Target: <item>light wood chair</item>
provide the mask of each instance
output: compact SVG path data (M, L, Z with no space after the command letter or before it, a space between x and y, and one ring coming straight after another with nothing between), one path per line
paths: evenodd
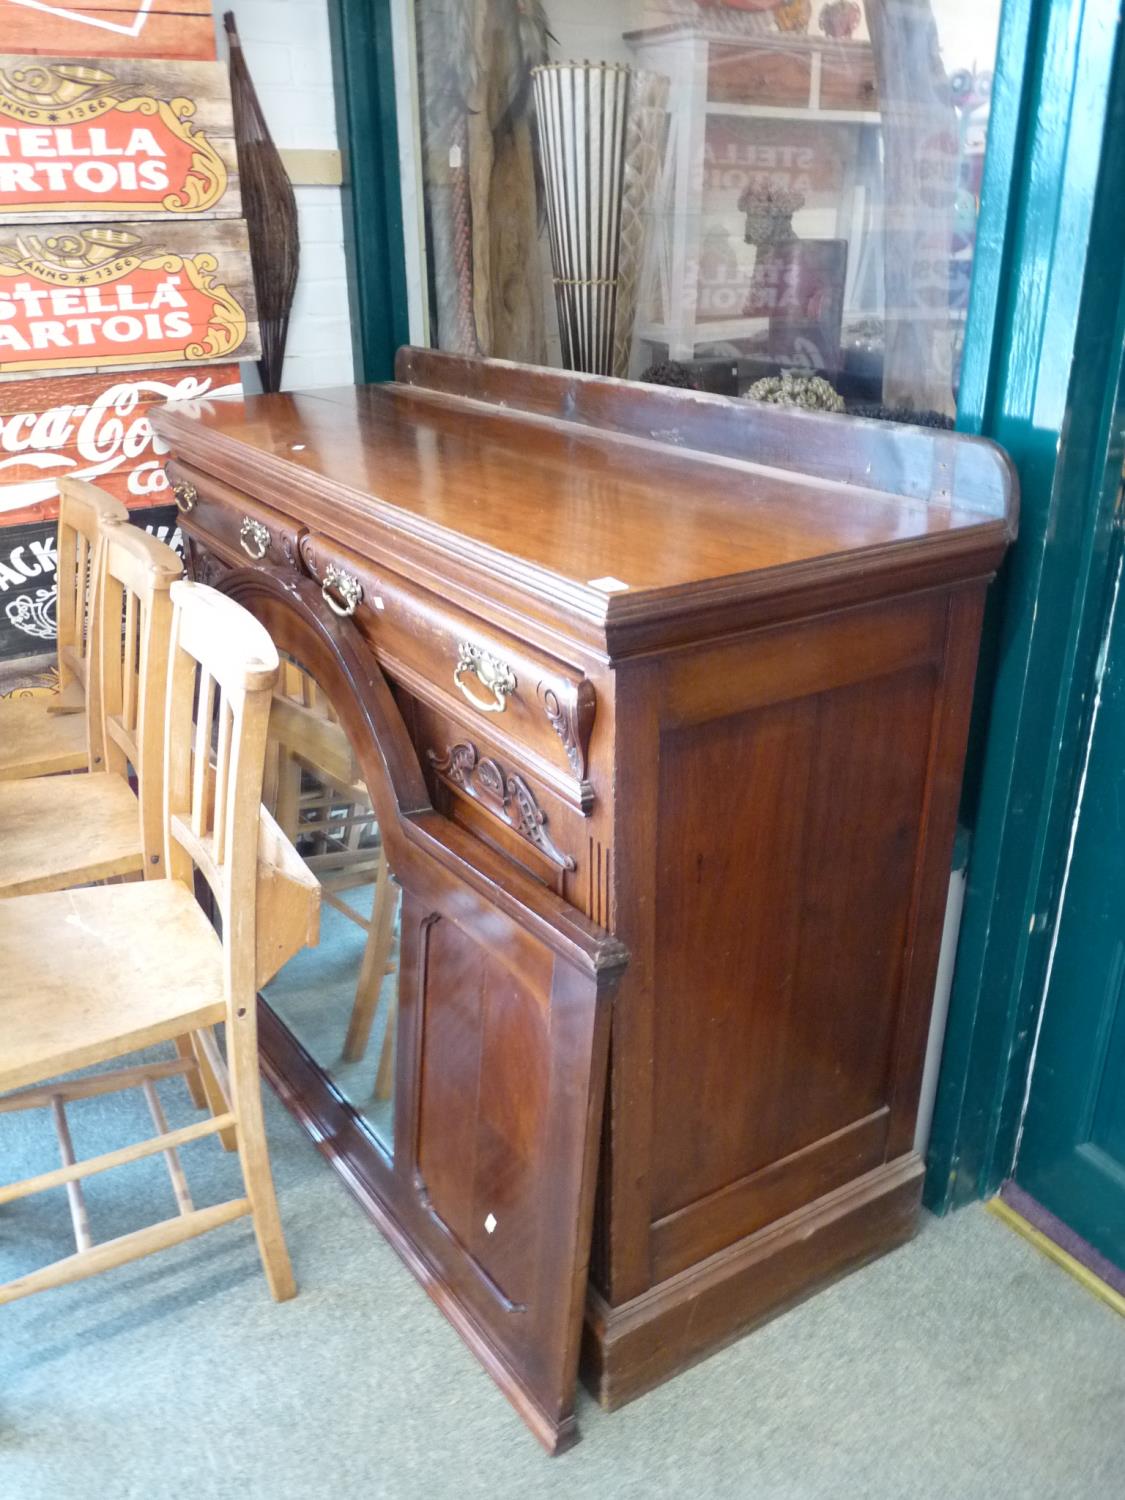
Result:
M25 896L0 903L0 1091L0 1112L46 1106L55 1116L62 1166L0 1189L0 1205L50 1188L67 1188L76 1244L75 1254L0 1286L0 1303L75 1281L183 1241L244 1215L251 1215L270 1291L280 1301L296 1292L274 1193L263 1127L257 1057L256 992L299 947L317 940L318 885L260 804L268 715L279 660L267 633L243 608L200 584L174 583L172 641L168 672L164 828L167 874L163 879ZM103 1243L91 1241L81 1183L95 1174L158 1153L164 1154L174 1188L177 1216ZM167 1129L155 1082L196 1067L191 1055L58 1082L59 1075L185 1036L198 1038L221 1094L212 1117L175 1130ZM154 1137L83 1161L75 1161L64 1109L69 1100L133 1086L144 1089L157 1132ZM245 1195L205 1209L194 1208L177 1153L181 1145L226 1130L234 1131ZM193 884L197 870L210 888L220 917L221 939L195 899ZM223 1060L210 1027L225 1022L227 1057Z
M385 975L393 969L394 926L399 894L381 843L369 837L377 825L370 798L349 739L315 681L293 662L284 661L271 715L264 798L288 838L309 847L303 858L322 883L322 899L365 932L366 939L342 1055L345 1061L359 1061L366 1053ZM392 999L381 1047L374 1090L379 1098L390 1096L396 1009ZM366 916L344 893L374 884L371 916Z
M164 872L162 818L165 693L172 612L169 589L183 569L173 549L138 528L114 519L101 521L89 677L90 775L56 776L0 782L0 897L18 896L122 876L160 877ZM136 796L129 785L130 766L138 779Z
M63 478L59 481L60 507L57 536L57 662L60 692L46 697L0 700L0 781L86 770L89 759L86 712L87 680L92 637L90 628L98 566L99 522L127 520L126 506L97 487L80 480Z

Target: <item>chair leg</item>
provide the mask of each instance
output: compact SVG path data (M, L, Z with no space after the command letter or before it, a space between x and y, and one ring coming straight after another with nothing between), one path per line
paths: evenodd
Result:
M270 1292L276 1302L294 1297L297 1290L279 1213L269 1160L262 1110L255 1030L235 1027L227 1037L232 1105L237 1119L238 1147L243 1178L252 1213L252 1220L259 1251Z
M203 1094L203 1100L200 1107L208 1108L212 1114L217 1117L228 1112L232 1107L223 1083L212 1063L211 1052L218 1058L218 1051L213 1030L209 1030L210 1047L205 1046L201 1034L195 1033L189 1038L181 1039L187 1041L189 1054L194 1056L198 1065L197 1080ZM232 1127L219 1131L219 1138L224 1150L231 1152L237 1149L237 1133Z
M277 766L275 775L276 797L274 815L278 824L291 842L296 843L299 829L301 772L299 764L294 760L279 745L277 755Z
M386 1023L375 1082L375 1096L380 1099L390 1099L393 1087L394 1067L394 1053L398 1008L397 995L392 997Z
M175 1045L178 1055L186 1061L190 1061L193 1065L186 1070L184 1077L193 1104L198 1110L208 1108L208 1099L201 1076L203 1065L193 1048L191 1036L176 1037ZM199 1061L198 1069L194 1064Z
M343 1059L350 1062L361 1060L366 1050L393 941L396 898L385 856L380 854L373 911L356 990L356 996L343 1048Z

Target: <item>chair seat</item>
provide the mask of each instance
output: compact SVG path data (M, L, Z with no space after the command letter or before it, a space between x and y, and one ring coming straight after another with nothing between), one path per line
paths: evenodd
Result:
M220 940L186 885L167 879L34 895L0 903L0 1093L23 1087L212 1025L224 1019L223 955Z
M144 866L138 802L125 780L116 774L102 773L79 776L44 777L0 784L0 896L7 897L62 889L69 886L140 871Z
M86 713L51 712L52 699L47 696L23 699L6 699L0 702L0 781L50 775L87 769Z

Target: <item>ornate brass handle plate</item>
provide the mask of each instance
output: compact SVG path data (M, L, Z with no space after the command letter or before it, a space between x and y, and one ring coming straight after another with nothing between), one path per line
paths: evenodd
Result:
M507 699L517 688L517 680L511 666L474 644L463 641L458 643L458 661L453 673L453 681L466 699L481 712L498 713L505 711ZM476 681L490 695L486 700L480 697L463 677Z
M188 513L195 508L198 497L198 492L193 484L181 481L172 485L172 493L175 505L181 513Z
M264 524L246 515L241 522L239 540L243 551L254 560L260 560L266 556L271 540L270 532Z
M358 579L331 564L325 566L321 587L322 596L330 609L340 617L348 617L354 614L363 597L363 587Z

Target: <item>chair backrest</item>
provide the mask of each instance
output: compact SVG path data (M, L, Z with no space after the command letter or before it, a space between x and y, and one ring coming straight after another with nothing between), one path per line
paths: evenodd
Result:
M171 588L173 611L167 690L164 821L167 874L191 885L194 867L206 878L220 915L231 1020L237 1020L240 1032L253 1028L256 984L256 915L261 792L272 694L279 675L279 656L267 631L246 609L205 585L179 580Z
M104 521L126 522L128 513L122 502L96 486L84 481L63 477L58 483L60 498L57 538L57 653L60 690L75 680L86 690L88 657L92 647L93 631L91 625L101 543L99 524Z
M169 546L137 527L110 519L101 525L102 549L95 616L96 668L91 672L88 705L92 770L101 769L126 777L130 763L136 774L146 877L155 878L164 875L163 794L163 756L166 685L172 619L171 586L182 573L181 561Z

